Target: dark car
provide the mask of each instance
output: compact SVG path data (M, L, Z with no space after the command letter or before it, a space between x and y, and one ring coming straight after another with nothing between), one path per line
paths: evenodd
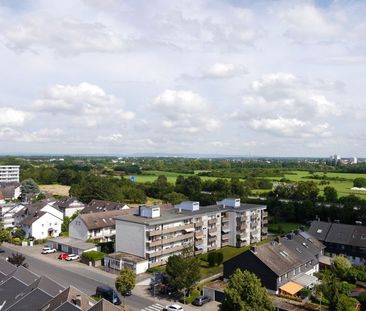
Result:
M96 288L96 296L99 297L103 298L116 305L120 305L121 303L121 301L118 295L114 289L106 285L101 285Z
M207 303L211 300L210 297L206 296L199 296L191 303L196 306L201 306Z

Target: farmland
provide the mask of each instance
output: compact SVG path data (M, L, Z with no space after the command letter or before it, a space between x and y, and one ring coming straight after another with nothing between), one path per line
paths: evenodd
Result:
M323 185L320 184L321 180L311 178L312 175L307 171L289 171L284 173L284 177L276 177L266 178L274 182L278 181L282 178L288 179L290 182L307 181L313 181L318 184L320 190L322 191L325 186L329 186L333 187L337 190L339 197L354 194L362 198L366 198L366 192L358 191L354 191L350 190L353 186L353 179L358 177L362 177L366 178L366 174L358 174L346 173L330 172L326 173L327 178L333 179L334 178L339 178L343 180L329 180L329 184ZM180 175L186 177L195 175L193 174L188 174L164 171L146 171L144 175L139 175L135 176L135 181L138 183L152 182L158 178L158 176L162 175L166 176L169 183L175 183L176 178ZM261 194L271 191L269 190L256 189L252 191L255 194ZM215 180L217 177L201 176L201 180ZM313 175L318 175L322 176L324 172L314 172ZM129 179L129 176L124 177Z

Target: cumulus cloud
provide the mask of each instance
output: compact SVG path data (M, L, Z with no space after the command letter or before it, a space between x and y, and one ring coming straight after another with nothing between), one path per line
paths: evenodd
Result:
M155 98L152 104L153 109L163 116L162 125L166 128L175 131L185 133L196 133L202 130L209 131L213 131L221 126L221 122L217 119L213 117L210 117L209 106L206 100L198 94L191 91L181 90L165 90L164 92Z
M183 74L181 78L194 79L228 79L247 74L248 72L247 68L243 65L239 64L227 63L215 63L200 71L202 72L193 75L189 74Z
M66 55L77 55L82 53L99 52L118 52L125 51L131 43L129 39L124 37L120 34L109 29L104 25L100 23L91 23L73 19L52 19L40 16L26 16L18 25L10 25L2 30L2 35L8 47L17 51L28 51L26 50L36 51L40 48L44 47L50 49L59 54Z
M36 100L33 104L34 109L43 112L55 114L66 114L70 115L74 118L81 120L88 126L94 126L101 122L106 118L118 121L124 121L133 119L136 115L132 112L123 110L118 100L115 96L108 94L100 87L96 85L84 82L77 85L56 85L49 88L41 99Z
M31 114L27 112L11 108L4 107L0 107L0 126L16 126L16 127L24 125L25 121L31 118Z
M109 135L104 135L106 136L101 135L97 137L97 140L104 142L117 143L122 142L122 141L124 137L122 134L118 133L116 133Z

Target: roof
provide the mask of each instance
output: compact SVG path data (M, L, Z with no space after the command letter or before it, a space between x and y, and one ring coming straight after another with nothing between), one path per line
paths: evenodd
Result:
M16 270L12 275L11 277L16 279L27 285L29 285L35 282L39 277L38 275L32 272L26 268L22 266L18 266Z
M113 210L102 212L93 213L81 214L77 217L82 220L88 229L89 230L98 229L107 227L111 227L115 226L115 217L133 213L137 211L136 207L133 209L117 210Z
M26 311L39 310L45 303L49 301L52 297L44 291L39 288L36 288L28 293L28 294L19 300L8 309L6 310L13 311Z
M319 221L313 221L309 230L311 234L321 241L329 243L341 244L346 245L357 247L366 247L366 226L356 225L352 225L336 223L331 223Z
M108 301L104 299L102 299L96 304L87 311L120 311L123 310L119 307L114 305Z
M76 204L80 206L84 206L86 205L77 199L78 198L72 197L65 197L65 198L58 200L60 201L55 202L55 206L58 206L59 208L66 209L72 207L71 204Z
M61 305L55 309L51 309L49 310L66 311L80 311L80 308L79 308L75 305L67 301L65 302Z
M15 194L15 190L20 187L20 183L16 182L12 182L10 183L0 184L0 191L5 199L11 199L13 198Z
M2 258L0 258L0 280L2 276L7 276L14 272L16 270L16 266L15 266L4 259Z
M289 282L280 287L281 290L286 292L287 293L291 295L295 295L297 293L302 289L303 289L303 286L291 281Z
M46 214L47 214L47 212L41 211L37 211L29 215L24 219L21 222L21 224L25 225L30 226L36 221Z
M50 242L52 242L65 245L68 246L80 249L84 251L86 251L95 248L97 245L93 243L86 242L82 240L70 237L55 237L48 240Z
M125 203L113 202L109 201L97 200L94 199L84 208L82 212L83 214L88 213L94 213L103 211L118 210L129 208L127 204Z
M41 276L38 283L37 287L41 289L51 296L53 297L57 295L62 292L65 288L61 285L57 283L49 278L45 276Z
M318 278L314 276L303 273L299 275L294 277L292 280L294 282L304 287L307 287L318 282Z
M51 202L44 201L40 201L35 203L25 205L23 209L14 214L14 217L25 217L29 215L30 214L32 214L41 209L45 206Z
M0 284L0 301L2 304L5 300L6 301L5 305L5 309L14 303L16 299L16 297L21 297L27 294L29 290L29 286L26 284L15 278L11 277L4 282Z
M147 260L147 259L127 253L121 252L114 252L116 253L112 253L105 255L105 257L114 259L118 260L122 260L128 262L137 263L142 262Z
M116 217L117 220L125 221L142 224L149 225L153 225L167 223L175 221L183 220L191 218L193 216L198 216L212 214L223 211L239 213L249 210L263 209L267 207L265 205L249 204L241 204L240 207L233 208L220 205L200 206L199 210L195 211L191 211L183 209L174 208L170 209L160 209L160 217L152 218L143 217L136 214L132 215L128 215L120 216Z

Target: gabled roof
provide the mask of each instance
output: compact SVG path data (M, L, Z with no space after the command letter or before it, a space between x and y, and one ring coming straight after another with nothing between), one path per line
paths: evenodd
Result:
M6 310L11 311L26 311L37 310L50 300L52 297L40 288L36 288L28 293L28 294L19 300L8 309Z
M83 206L85 206L86 205L77 199L78 198L72 197L66 197L62 199L61 199L53 204L58 207L64 209L70 208L71 203L72 204L75 204Z
M132 213L137 211L136 207L131 209L119 210L114 210L102 212L95 213L81 214L77 217L82 220L88 229L89 230L111 227L115 226L115 217L125 215L132 214Z
M113 202L109 201L97 200L93 200L83 209L82 214L89 213L93 213L105 211L118 210L127 209L125 208L129 206L125 203Z
M66 288L61 285L57 283L49 278L45 276L41 276L38 281L37 287L41 289L51 296L53 297L61 293L61 292Z
M39 277L38 275L32 272L26 268L22 266L18 266L16 270L11 276L11 277L16 279L27 285L30 285L36 281Z
M24 219L21 222L21 224L25 225L30 226L36 221L46 214L47 214L47 212L41 211L37 211L29 215Z
M336 223L331 223L319 221L313 221L309 230L309 232L320 240L329 243L340 244L358 247L366 247L366 226L356 225L352 225Z
M119 307L114 305L108 301L104 299L102 299L96 304L87 311L120 311L123 310Z
M16 267L4 259L2 258L0 258L0 282L2 277L5 277L15 272L16 268Z

